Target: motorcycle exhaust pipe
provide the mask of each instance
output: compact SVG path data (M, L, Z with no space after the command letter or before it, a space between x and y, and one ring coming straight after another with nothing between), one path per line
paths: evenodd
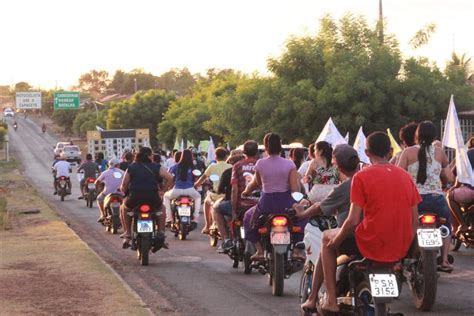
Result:
M441 237L444 239L450 236L450 231L448 227L444 225L442 225L438 228L440 229Z

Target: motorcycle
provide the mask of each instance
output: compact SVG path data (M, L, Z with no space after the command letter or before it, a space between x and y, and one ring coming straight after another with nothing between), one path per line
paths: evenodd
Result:
M444 224L447 219L438 217L434 214L426 213L419 216L419 227L417 230L417 237L409 251L407 257L403 259L403 274L401 280L406 282L412 293L415 301L416 308L423 311L430 311L435 302L437 289L437 256L443 243L442 239L449 237L449 230ZM454 261L451 255L449 258L450 262Z
M120 218L120 208L123 201L123 197L122 193L121 193L118 188L117 192L108 194L104 200L104 205L105 219L103 224L106 228L106 231L113 233L111 234L116 234L121 225ZM121 179L123 175L119 172L113 172L113 177L117 179Z
M112 193L107 195L104 200L104 209L106 216L103 224L106 228L106 231L116 235L121 225L120 220L120 208L123 201L123 197L121 193L117 192L118 193Z
M216 222L215 224L214 220L209 229L209 234L210 246L212 247L216 247L218 243L219 239L221 239L221 238ZM209 191L215 192L216 188L216 183L220 178L217 174L213 174L209 176L209 178L211 185L209 189Z
M43 125L42 128L42 133L45 134L46 130L46 125Z
M296 245L302 248L304 247L306 254L306 261L303 272L301 277L299 295L301 305L307 300L311 293L312 289L312 280L316 262L317 262L320 251L322 238L322 232L328 229L337 228L337 221L334 216L328 217L330 216L319 215L321 216L315 216L311 218L305 228L305 234L303 242L302 240L303 245ZM302 311L302 315L307 316L312 314Z
M131 250L137 250L137 255L141 265L147 266L149 262L149 255L150 251L154 253L163 247L165 238L164 234L157 230L158 218L162 213L153 208L150 204L145 203L141 203L126 214L132 218L131 229Z
M265 219L265 223L258 231L262 238L262 245L264 249L264 259L260 261L252 263L252 268L256 269L262 274L269 274L269 283L272 287L272 294L275 296L282 296L284 288L284 279L303 268L304 264L300 259L293 258L292 254L295 249L295 245L293 238L295 233L301 233L301 228L293 225L293 220L295 219L296 213L294 209L290 209L286 212L281 214L274 214L270 215ZM303 194L296 192L292 194L293 199L298 202L303 198ZM250 251L255 252L255 247L251 242L246 242L246 252Z
M173 212L173 220L170 229L175 235L180 240L185 240L190 231L194 230L197 226L195 222L193 222L194 214L194 199L189 196L181 196L176 199L172 200Z
M452 236L452 246L451 250L458 251L462 244L467 248L474 246L474 203L470 204L459 207L461 208L462 215L467 226L468 226L468 230L457 234Z
M84 193L84 198L87 207L92 208L93 202L96 198L97 197L95 181L96 181L96 178L90 177L88 177L85 181L83 189Z
M15 123L13 125L15 131L17 131L18 125L15 121Z
M179 196L179 197L171 201L172 211L172 222L170 227L170 231L174 233L176 238L177 236L181 240L185 240L188 234L197 227L197 223L193 221L194 217L195 207L193 198L189 196ZM198 177L202 175L201 171L197 170L192 171L193 176Z
M70 194L70 192L68 184L69 180L68 178L64 176L60 176L57 180L56 178L57 184L57 193L60 198L61 201L64 201L65 197L65 196Z
M363 258L356 258L343 255L338 258L338 262L336 276L336 288L337 302L340 309L339 315L375 315L380 316L389 315L388 305L399 296L400 290L399 282L401 267L400 263L382 263ZM318 313L324 314L321 307L327 298L327 291L324 281L319 292L319 300Z

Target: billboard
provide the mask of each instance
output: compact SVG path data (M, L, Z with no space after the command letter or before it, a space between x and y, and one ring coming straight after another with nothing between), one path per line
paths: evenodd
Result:
M16 92L16 108L19 109L23 110L30 109L41 109L41 92Z

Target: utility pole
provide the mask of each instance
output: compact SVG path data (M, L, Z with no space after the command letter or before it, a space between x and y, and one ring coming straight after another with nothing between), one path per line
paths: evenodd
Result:
M134 78L134 86L135 94L137 91L137 80L138 79Z
M383 11L382 0L379 0L379 19L378 23L379 33L379 41L381 45L384 43L384 36L383 16Z

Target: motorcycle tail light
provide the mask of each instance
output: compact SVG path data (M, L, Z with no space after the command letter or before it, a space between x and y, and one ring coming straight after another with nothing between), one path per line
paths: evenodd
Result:
M242 224L240 220L236 220L234 223L235 225L239 227L243 225Z
M150 206L145 204L143 205L141 205L139 209L140 211L140 212L144 213L148 213L150 210Z
M434 224L436 221L436 215L429 214L425 214L420 217L420 222L423 224Z
M120 203L121 201L121 199L115 198L113 199L111 199L111 203Z
M62 177L61 175L60 180L65 180L67 178L63 176Z
M292 232L295 233L301 233L302 230L301 227L297 226L293 226L295 227L292 227Z
M150 214L148 213L141 213L140 216L142 218L149 218L150 216Z
M442 217L439 218L439 223L443 225L446 224L447 220L446 218Z
M95 181L95 179L93 178L89 178L87 179L88 183L94 183Z
M258 230L259 234L264 235L268 233L268 229L265 227L260 228Z
M189 200L187 197L182 197L181 199L180 197L179 204L189 204L190 201Z
M272 219L272 225L275 226L287 226L288 222L287 218L282 216L277 216Z

